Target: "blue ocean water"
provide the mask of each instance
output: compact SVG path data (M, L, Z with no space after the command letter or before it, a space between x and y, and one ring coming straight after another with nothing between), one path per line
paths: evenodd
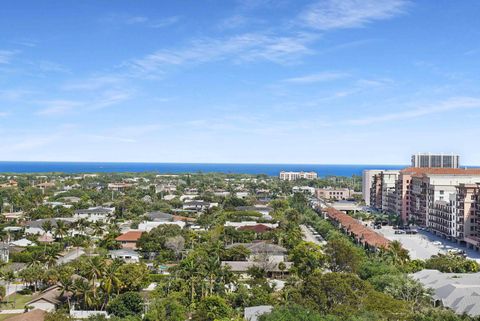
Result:
M125 172L156 172L164 174L193 173L201 172L206 173L217 172L221 173L244 174L264 174L272 176L278 176L280 171L315 171L320 177L329 176L344 176L361 175L362 171L366 169L400 169L407 166L391 165L339 165L297 164L249 164L195 163L130 163L98 162L34 162L4 161L0 163L0 173L42 173L53 172L72 173Z

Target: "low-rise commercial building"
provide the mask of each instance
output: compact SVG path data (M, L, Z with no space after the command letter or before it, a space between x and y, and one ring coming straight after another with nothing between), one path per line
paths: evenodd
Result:
M315 194L317 198L331 199L338 200L346 200L351 198L353 194L354 191L350 189L346 188L323 188L321 189L317 189L315 190Z

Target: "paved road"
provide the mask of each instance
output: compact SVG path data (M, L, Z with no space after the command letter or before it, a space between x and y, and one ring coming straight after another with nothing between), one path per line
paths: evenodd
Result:
M306 225L300 225L301 231L302 229L303 239L308 242L312 242L318 245L322 245L322 242L317 239L309 229Z
M81 248L75 248L71 250L66 254L58 259L57 260L57 265L64 264L72 261L77 259L84 254L85 254L85 251Z

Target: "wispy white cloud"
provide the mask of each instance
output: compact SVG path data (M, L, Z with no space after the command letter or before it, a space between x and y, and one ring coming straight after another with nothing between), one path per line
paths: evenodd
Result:
M469 56L476 55L480 53L480 49L476 48L478 49L473 49L469 50L464 53L465 56Z
M16 53L17 55L17 51L9 50L0 50L0 64L8 64L10 63L12 58L13 58Z
M315 3L302 12L299 18L302 24L311 28L322 30L340 29L361 27L371 22L378 20L383 20L391 18L400 14L404 13L409 3L407 0L320 0Z
M35 93L34 91L16 88L12 88L14 89L8 89L0 90L0 100L15 101L17 101L31 95Z
M0 119L1 117L5 117L9 115L11 114L8 112L4 112L0 111Z
M312 74L296 77L285 79L284 80L284 81L289 83L306 84L311 83L331 81L346 78L350 76L350 74L343 72L337 72L325 71L327 72L323 72Z
M19 152L24 152L39 151L47 146L55 144L67 137L70 138L72 133L76 126L68 123L64 123L52 128L47 127L45 126L38 129L22 128L15 131L15 134L6 135L3 150L6 153L10 153L15 155Z
M11 42L14 44L21 45L21 46L28 47L32 48L37 46L38 43L39 42L28 39L23 39L19 40L15 40Z
M92 139L96 141L100 140L101 141L107 141L125 143L133 143L137 142L135 139L122 137L116 136L95 135L88 135L85 137Z
M123 102L131 98L133 93L128 91L121 91L111 90L113 91L108 91L104 93L97 99L88 104L88 109L93 110L100 109L115 105Z
M125 19L125 23L128 24L141 24L147 22L149 19L147 17L141 16L133 16L129 17L126 17Z
M251 10L255 9L268 7L269 8L273 8L282 7L288 4L290 2L286 0L237 0L237 4L238 3L240 8L244 10Z
M413 119L430 115L448 112L457 110L474 109L480 109L480 98L468 97L455 97L433 105L424 106L414 109L372 116L348 120L345 124L354 125L368 125L376 123L392 122L395 121L409 119Z
M69 100L48 100L50 101L45 101L40 103L45 106L43 109L36 113L39 115L51 115L62 114L72 110L73 109L83 106L83 103L81 102Z
M97 96L92 99L78 100L66 100L60 99L56 100L40 101L36 102L43 108L36 113L39 115L43 115L47 116L52 115L58 115L67 113L78 110L86 112L106 108L124 102L132 97L132 92L126 91L106 91Z
M300 56L311 53L308 44L314 41L317 37L312 34L305 33L288 36L280 36L261 33L246 33L224 39L204 38L193 41L189 46L178 49L172 49L160 50L154 53L128 63L138 72L143 73L150 73L162 71L162 67L196 63L204 63L212 61L225 60L229 59L236 63L248 61L263 60L279 63L290 63Z
M116 75L103 75L101 76L95 76L80 80L72 81L69 82L62 87L65 90L69 90L92 91L102 89L106 87L116 86L124 81L123 77Z
M257 16L248 15L243 12L237 13L223 19L217 24L217 28L222 31L231 31L231 30L244 28L253 29L254 27L263 26L267 25L267 21Z
M144 139L146 135L150 135L155 132L156 132L162 128L162 126L158 124L147 124L142 124L125 126L109 128L104 130L99 133L90 134L85 136L86 138L96 140L124 143L137 143L140 139Z
M175 24L181 20L181 16L170 16L172 17L168 17L152 21L151 20L149 26L153 28L162 28L170 26Z
M181 16L171 16L159 18L155 18L153 19L146 16L141 16L114 14L115 15L110 15L102 20L102 21L110 23L129 25L138 25L147 27L152 28L162 28L170 26L175 24L181 20Z
M67 73L71 71L68 68L61 64L49 61L37 61L39 62L35 62L35 64L41 72L52 72Z
M245 26L249 23L250 19L243 15L239 14L234 15L226 18L220 21L219 25L218 26L219 28L224 30L229 29L233 29Z

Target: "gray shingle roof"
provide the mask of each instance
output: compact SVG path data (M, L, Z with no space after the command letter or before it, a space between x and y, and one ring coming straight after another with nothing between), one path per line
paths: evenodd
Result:
M272 244L265 242L256 242L254 243L234 243L225 247L228 249L237 246L241 245L249 249L252 254L260 254L279 255L283 255L287 253L287 250L283 247L278 245Z
M459 314L466 313L472 316L476 316L480 315L480 273L443 273L436 270L422 270L412 275L412 277L420 282L428 288L432 288L434 292L433 299L441 301L444 306L450 308Z

